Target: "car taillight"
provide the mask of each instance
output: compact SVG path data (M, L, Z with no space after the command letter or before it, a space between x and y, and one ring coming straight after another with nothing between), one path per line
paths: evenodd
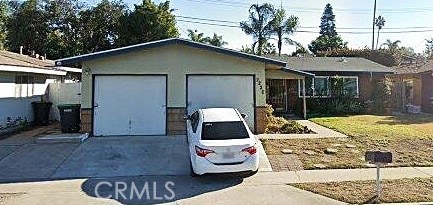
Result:
M212 150L201 148L197 146L195 146L195 150L197 155L201 157L206 157L208 154L213 153L215 152Z
M250 146L252 147L249 147L242 149L242 152L247 152L251 155L255 154L257 151L256 147L254 146Z

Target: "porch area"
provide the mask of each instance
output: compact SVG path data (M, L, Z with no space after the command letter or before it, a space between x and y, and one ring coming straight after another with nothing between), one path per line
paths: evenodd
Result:
M274 115L289 118L293 118L300 117L306 120L307 116L307 110L306 95L303 91L305 90L306 82L304 81L314 78L314 74L299 71L291 70L285 68L277 70L266 70L266 103L272 106L274 110Z

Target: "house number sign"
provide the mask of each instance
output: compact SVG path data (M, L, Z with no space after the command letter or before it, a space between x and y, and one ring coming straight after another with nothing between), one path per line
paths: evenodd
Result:
M259 78L256 78L257 86L259 90L260 90L263 95L265 94L265 93L262 83Z

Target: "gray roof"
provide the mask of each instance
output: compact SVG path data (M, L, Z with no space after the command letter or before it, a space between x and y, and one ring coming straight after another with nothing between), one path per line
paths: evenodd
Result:
M119 48L87 54L66 58L56 60L56 65L71 65L79 63L90 60L111 56L123 54L136 51L150 49L150 48L159 47L167 45L179 44L211 51L239 57L262 62L273 64L284 67L286 66L286 62L272 58L269 58L250 54L234 50L201 43L195 42L187 39L177 38L170 38L161 40L138 44Z
M280 56L274 56L272 57L281 60L285 60L290 68L297 70L305 71L310 72L375 72L390 73L394 73L394 70L389 67L382 65L364 58L356 57L299 57L292 57L285 55Z
M8 51L0 50L0 65L18 66L23 67L28 67L44 69L55 69L53 68L54 64L54 61L48 60L39 60L39 59L24 55L22 55Z

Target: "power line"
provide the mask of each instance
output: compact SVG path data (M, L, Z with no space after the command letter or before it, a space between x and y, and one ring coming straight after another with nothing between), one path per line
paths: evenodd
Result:
M203 18L193 17L183 16L177 15L176 17L188 19L199 20L208 21L217 22L228 23L232 23L239 24L239 22L231 21L223 20L209 19Z
M224 27L241 28L239 26L229 25L219 24L211 23L201 22L195 21L183 20L179 19L181 20L176 20L182 22L193 23L205 25L221 26Z
M209 23L196 21L182 20L176 20L182 22L199 24L206 25L217 26L233 28L241 28L238 26L223 24ZM387 33L387 34L406 33L418 33L433 32L433 29L428 29L430 30L417 30L399 31L383 31L381 32L382 34ZM342 31L344 32L339 32L337 33L344 34L371 34L371 32L346 32ZM298 30L294 32L297 33L295 32L302 33L311 33L318 34L321 32L316 31Z
M250 8L251 4L231 1L217 0L183 0L185 1L201 3L208 4L220 5L225 6L237 8ZM382 13L390 13L388 14L397 13L416 13L429 12L433 12L433 8L431 7L419 8L413 7L415 8L393 9L377 9ZM303 7L282 7L289 11L298 12L310 13L314 13L323 12L323 9L319 8ZM337 12L345 12L349 14L356 14L354 15L363 14L370 14L372 10L366 9L350 9L334 8L333 10Z
M206 18L191 17L187 16L178 15L175 17L182 18L177 20L180 21L190 21L188 20L182 20L185 19L200 20L198 21L192 21L189 23L205 23L207 22L200 22L203 21L207 21L221 23L227 23L239 25L240 22L224 20L211 19L207 18ZM433 29L433 27L399 27L387 28L385 27L381 29L384 30L393 30L412 29ZM369 30L372 28L364 27L344 27L338 28L337 26L337 29L346 30ZM300 26L297 28L306 29L317 29L320 27L316 26ZM211 23L207 23L208 24L220 26L238 27L240 26L221 24Z

